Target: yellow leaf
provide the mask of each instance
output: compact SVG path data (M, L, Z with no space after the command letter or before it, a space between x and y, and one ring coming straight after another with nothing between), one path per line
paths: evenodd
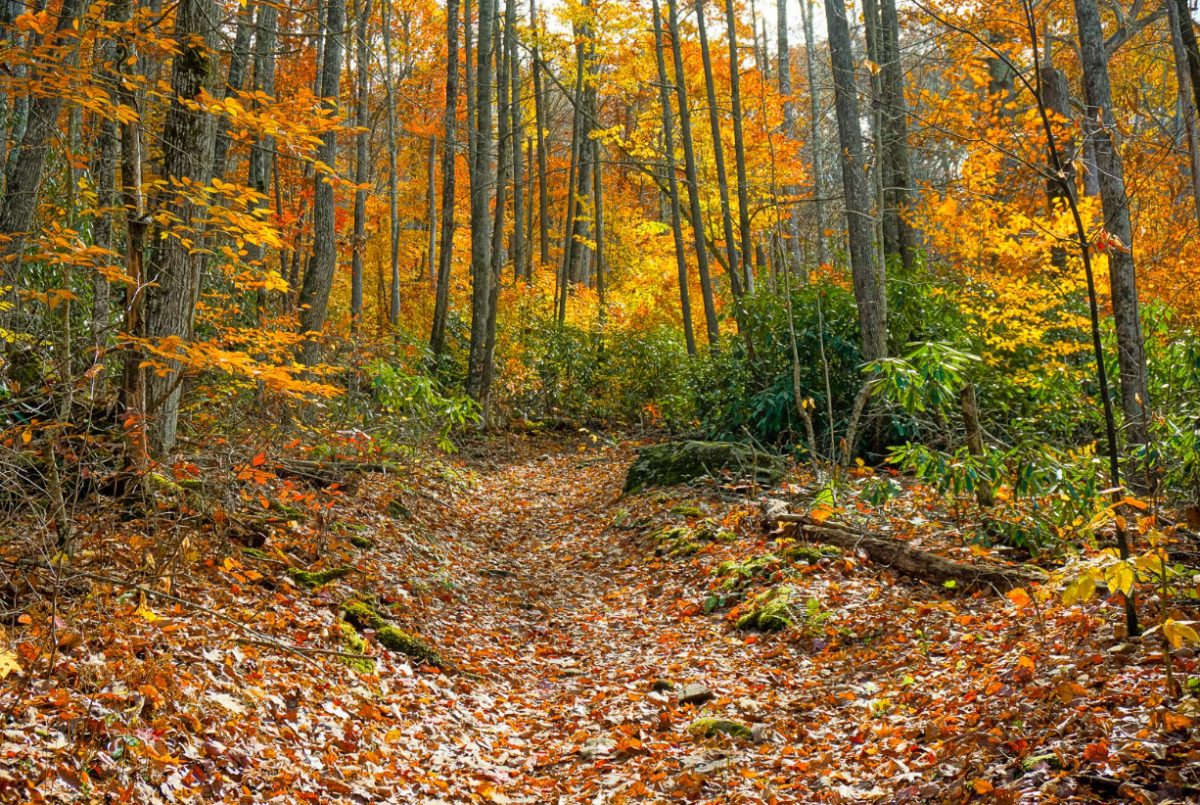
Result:
M1179 648L1186 642L1191 644L1200 643L1200 635L1193 627L1191 621L1177 621L1168 619L1163 622L1162 630L1172 647Z
M8 651L2 651L0 654L0 680L4 679L11 673L15 671L20 671L21 667L17 661L17 656L14 652Z
M981 795L985 795L990 793L995 789L992 783L983 779L977 779L972 782L972 787L976 794Z
M1120 561L1110 566L1106 572L1106 580L1110 588L1123 594L1128 596L1131 592L1134 584L1134 573L1128 561Z

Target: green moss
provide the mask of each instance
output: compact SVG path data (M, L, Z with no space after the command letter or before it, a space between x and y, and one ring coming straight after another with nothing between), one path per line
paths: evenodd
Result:
M354 534L349 537L350 543L357 548L365 550L374 548L375 544L374 540L364 535L358 534Z
M671 508L670 513L675 515L687 517L702 517L704 513L696 504L681 504Z
M399 498L394 498L388 505L386 510L388 515L396 518L409 519L412 515L411 509L405 504L403 500Z
M377 630L388 624L386 620L369 604L360 600L351 599L343 603L341 608L343 619L359 630L368 629Z
M691 722L687 728L687 732L695 738L711 738L720 735L725 735L736 738L749 739L753 738L753 730L746 724L736 720L717 717L700 717Z
M738 477L751 479L766 484L775 483L783 474L786 465L780 457L740 443L685 441L661 443L643 448L629 469L624 489L625 493L635 493L650 487L678 485L707 476L718 476L728 473Z
M318 571L312 571L296 568L288 568L287 573L299 586L310 589L318 588L343 577L356 570L351 566L339 566Z
M439 668L444 666L444 662L438 652L424 640L390 624L376 630L376 638L381 645L390 650L407 655L411 658Z
M785 552L785 557L794 562L803 562L807 564L817 564L821 559L841 556L841 550L833 546L792 545Z
M789 585L779 585L763 592L748 601L736 622L737 629L758 629L764 631L775 631L795 627L795 617L793 605L796 596L794 588Z
M364 654L368 648L365 641L351 624L343 620L339 620L336 625L338 629L341 644L349 653ZM366 674L375 673L375 660L368 658L356 658L344 657L339 659L346 665L357 672Z
M241 553L245 556L254 559L267 561L271 561L272 557L260 549L252 547L241 547Z
M781 566L782 561L776 554L767 554L752 557L743 561L729 560L718 565L714 572L717 577L725 579L721 587L727 590L737 590L745 587L755 580L768 577Z

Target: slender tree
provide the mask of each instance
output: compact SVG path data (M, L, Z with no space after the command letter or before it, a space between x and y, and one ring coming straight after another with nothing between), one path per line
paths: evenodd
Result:
M443 183L442 190L441 239L435 297L435 305L430 342L431 349L434 355L441 355L445 348L445 334L449 303L449 290L453 248L456 175L458 76L458 0L447 0L447 61L442 168Z
M466 387L467 394L477 402L483 403L486 397L488 332L493 267L491 253L492 218L490 204L495 182L491 169L493 144L492 130L494 28L497 4L496 0L478 0L479 20L476 53L475 92L472 116L476 122L470 167L471 183L471 269L472 289L471 330Z
M367 185L370 180L371 163L370 152L370 115L369 102L370 80L370 62L369 43L372 0L355 0L356 32L356 79L355 122L359 130L356 138L354 211L352 253L351 332L357 334L361 321L363 306L363 285L364 253L366 249L366 217Z
M690 215L693 232L698 275L700 283L709 347L715 349L719 342L719 329L711 280L703 224L698 175L682 55L682 49L679 32L677 0L668 0L668 31L671 38L672 53L676 78L675 87L679 110L680 130L685 159L685 175L688 188ZM731 264L731 273L735 273Z
M657 68L661 114L665 169L670 207L670 220L673 239L680 295L682 324L689 355L696 355L696 348L690 298L688 272L682 227L677 172L674 152L673 117L670 104L669 81L665 64L661 14L658 0L652 0L656 63Z
M740 58L733 0L725 0L725 12L730 65L730 97L737 183L739 226L742 260L742 278L747 292L753 292L755 279L749 256L753 250L750 218L748 185L740 87Z

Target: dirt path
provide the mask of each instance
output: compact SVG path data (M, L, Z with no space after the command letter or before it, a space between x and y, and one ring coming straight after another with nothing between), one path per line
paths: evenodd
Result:
M677 693L653 691L655 681L704 684L720 697L704 707L707 714L729 714L754 723L766 715L756 698L770 678L742 637L732 637L719 618L681 617L684 582L677 563L655 560L653 547L638 530L616 527L613 522L632 518L619 494L629 452L612 450L545 452L483 469L477 483L478 502L453 538L453 555L468 583L441 621L452 623L440 639L449 646L469 647L470 666L485 678L474 695L493 699L492 724L464 730L463 742L478 741L478 771L494 776L500 798L544 802L640 801L672 791L686 797L721 794L721 772L736 765L751 773L756 755L774 755L779 748L747 741L698 744L684 730L700 709L677 703ZM733 774L736 787L749 778Z

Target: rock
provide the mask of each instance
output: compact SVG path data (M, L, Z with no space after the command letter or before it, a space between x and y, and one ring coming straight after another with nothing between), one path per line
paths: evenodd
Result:
M680 704L703 704L715 698L715 694L703 684L693 683L685 686L678 692L677 699Z
M725 471L737 477L769 485L779 480L785 469L785 463L781 457L741 443L725 442L684 441L662 443L642 448L628 471L624 492L629 494L651 487L677 485L707 476L715 476Z
M675 683L667 679L658 679L653 682L651 689L652 692L659 693L669 692L675 689Z
M745 739L752 739L754 735L752 728L748 725L737 720L717 717L702 717L694 720L687 728L688 734L696 738L711 738L720 735L726 735L734 738Z
M791 585L783 584L769 589L756 596L746 603L743 611L736 621L737 629L758 629L764 631L776 631L793 627L796 623L794 605L796 597L795 589Z
M353 566L338 566L317 571L313 571L296 568L287 568L287 574L298 586L309 589L314 589L325 585L356 571Z

